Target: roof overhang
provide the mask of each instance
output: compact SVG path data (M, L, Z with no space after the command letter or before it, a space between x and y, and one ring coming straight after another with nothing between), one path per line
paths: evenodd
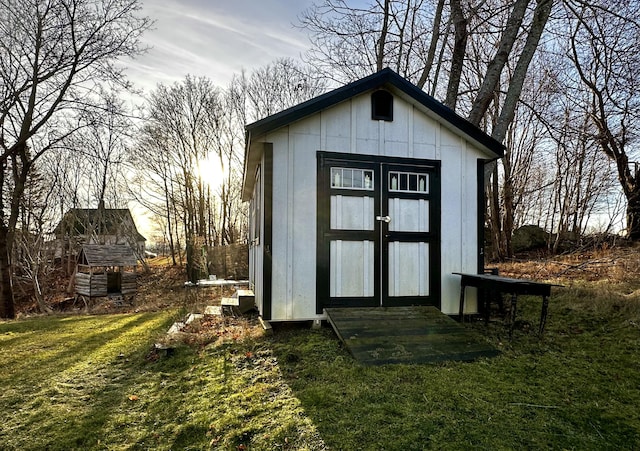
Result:
M422 90L399 75L388 67L376 73L326 93L290 108L245 126L246 134L246 143L242 195L242 199L246 201L252 197L255 170L262 156L262 147L259 143L265 135L283 127L363 93L384 87L391 88L394 92L415 105L422 111L451 130L458 134L462 134L479 148L486 152L489 159L504 157L505 146Z

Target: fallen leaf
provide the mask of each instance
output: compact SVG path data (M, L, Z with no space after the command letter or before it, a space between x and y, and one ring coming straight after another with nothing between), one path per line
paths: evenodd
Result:
M140 399L139 398L137 395L130 395L129 394L128 399L132 401L136 401Z

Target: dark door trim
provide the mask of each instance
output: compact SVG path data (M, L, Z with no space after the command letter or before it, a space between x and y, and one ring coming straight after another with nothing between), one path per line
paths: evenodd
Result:
M430 304L440 308L441 304L441 229L441 183L440 178L441 162L434 160L351 154L317 151L317 229L316 252L317 261L316 268L316 313L321 314L325 307L350 306L356 307L379 306L381 297L384 296L383 303L392 306L424 304L424 297L394 297L390 303L387 291L383 291L383 276L388 270L388 259L381 259L382 251L388 252L382 246L388 247L388 239L381 238L381 223L375 220L374 231L338 231L330 229L331 193L341 192L331 187L329 178L323 172L333 164L374 170L375 175L374 204L377 212L381 202L381 193L386 191L388 182L382 175L382 165L405 167L428 168L431 175L430 179L429 200L431 207L429 230L430 259L429 264L430 276ZM326 242L331 239L350 239L371 239L374 243L374 296L370 298L330 298L330 249ZM412 237L410 232L396 232L404 240L424 238L423 233ZM349 196L370 195L370 192L345 191ZM396 197L411 197L410 192Z
M486 207L485 184L485 166L489 160L479 159L477 161L477 206L478 212L477 239L478 251L477 268L476 272L480 274L484 274L485 256L485 211Z
M385 166L382 190L382 200L383 216L389 215L388 206L389 197L404 199L427 199L430 204L429 232L395 232L387 231L382 238L384 256L389 254L389 241L412 242L428 242L430 247L429 258L430 304L441 308L440 271L441 257L440 253L441 221L440 198L440 161L411 159L409 163L404 159L396 158L386 162L380 162ZM410 167L418 170L427 168L429 175L429 189L427 195L414 193L395 192L391 195L389 190L387 173L393 171L406 171ZM424 297L414 296L390 297L388 291L389 258L383 258L383 269L382 273L383 295L385 302L385 306L407 306L424 304Z
M380 297L380 245L379 241L380 227L378 222L374 222L374 230L370 231L338 230L330 230L331 193L335 192L350 196L374 196L374 205L380 205L380 190L364 191L343 190L332 188L327 177L322 176L324 170L333 164L345 167L354 167L372 170L374 174L374 186L380 182L379 165L357 155L325 152L318 152L317 157L318 172L317 181L317 232L316 253L317 257L316 274L317 293L316 298L316 312L320 315L325 307L343 307L348 306L369 307L378 306ZM374 244L374 293L372 297L352 297L330 298L330 252L326 245L326 240L332 239L355 240L371 240Z

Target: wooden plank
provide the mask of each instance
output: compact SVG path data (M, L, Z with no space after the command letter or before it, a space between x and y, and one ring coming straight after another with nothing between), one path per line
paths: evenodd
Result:
M134 252L129 246L123 245L105 245L87 244L82 247L81 252L89 265L92 266L136 266L136 258Z
M265 320L260 316L259 315L258 319L261 325L267 334L271 334L273 333L273 329L271 324L266 320Z
M361 338L366 337L378 337L382 331L386 336L390 337L411 336L454 334L460 330L456 325L450 326L437 326L426 328L420 325L408 327L401 326L397 327L392 323L387 323L374 327L369 327L364 325L359 327L355 325L341 325L341 331L344 336L356 336Z
M123 272L121 275L121 287L120 287L122 295L134 295L137 291L137 278L135 273Z
M476 334L442 313L434 307L401 307L377 308L326 308L327 319L356 360L366 365L377 365L393 363L404 363L409 364L438 362L450 360L468 361L483 357L494 357L500 352Z

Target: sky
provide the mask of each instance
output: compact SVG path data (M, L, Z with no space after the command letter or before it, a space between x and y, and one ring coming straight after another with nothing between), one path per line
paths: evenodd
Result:
M250 71L282 57L298 58L307 49L309 41L304 30L294 27L298 15L311 5L313 0L142 0L142 14L155 21L154 26L143 35L143 45L150 47L145 54L125 62L128 79L145 95L154 89L158 83L171 84L182 80L186 75L205 76L222 88L226 88L232 77L243 69ZM136 223L142 234L149 238L153 236L155 227L151 223L148 212L135 202L129 204L136 219Z
M298 57L308 48L308 39L304 31L293 26L299 14L311 5L311 0L143 0L143 14L156 21L153 28L143 35L143 43L150 47L147 53L126 63L128 77L136 86L148 93L160 83L169 84L182 80L187 74L209 77L217 86L226 87L234 74L239 73L243 68L247 70L263 66L281 57Z

